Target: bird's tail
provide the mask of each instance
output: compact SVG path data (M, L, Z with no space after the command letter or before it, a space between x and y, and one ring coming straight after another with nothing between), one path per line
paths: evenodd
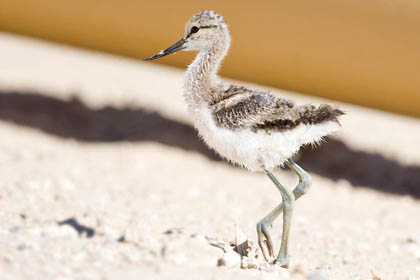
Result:
M318 124L324 123L329 121L333 121L339 123L338 117L345 114L342 110L338 109L326 104L323 104L318 107L311 105L302 106L299 111L300 123L313 125Z
M316 145L320 143L324 137L336 131L340 128L339 117L345 114L344 112L340 110L329 105L324 104L317 107L311 105L303 106L301 107L300 116L301 123L307 124L306 130L301 137L301 144L309 144Z

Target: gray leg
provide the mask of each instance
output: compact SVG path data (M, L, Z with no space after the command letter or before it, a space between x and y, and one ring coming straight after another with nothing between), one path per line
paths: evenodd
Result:
M288 242L291 223L294 203L295 199L293 193L283 186L281 184L270 170L266 170L266 173L279 190L281 193L283 201L283 226L282 239L279 254L275 262L283 266L287 266L289 262L288 249Z
M299 176L299 182L295 189L294 188L293 192L295 199L301 198L300 197L308 192L310 188L312 181L311 176L297 164L291 159L289 159L285 162L287 166Z
M272 258L274 257L273 248L271 237L268 228L271 228L273 222L282 212L284 207L282 202L274 209L267 215L257 223L258 242L264 257L269 262L269 257ZM293 170L299 177L299 183L293 191L294 198L297 199L299 198L309 190L311 183L311 176L307 173L298 165L292 160L288 159L286 162L289 168ZM275 262L281 262L280 257L281 259L281 249L279 255ZM266 252L265 247L268 249L268 255ZM263 245L266 241L266 246ZM283 239L282 242L283 245ZM277 184L273 181L277 185Z
M262 252L264 257L267 262L272 258L274 258L274 254L272 241L271 236L269 232L269 228L271 228L274 221L282 212L283 210L283 203L281 203L262 219L257 223L257 233L259 246ZM266 247L268 250L268 254L265 249ZM266 242L266 244L263 243Z

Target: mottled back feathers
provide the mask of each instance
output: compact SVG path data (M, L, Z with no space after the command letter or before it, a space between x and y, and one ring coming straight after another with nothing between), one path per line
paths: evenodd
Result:
M275 97L269 93L265 92L259 92L243 87L233 86L232 84L224 93L224 97L211 104L216 122L219 126L230 129L237 130L248 128L252 129L253 131L264 130L269 133L271 131L282 131L291 129L301 124L318 124L329 121L334 121L338 122L338 117L345 113L328 105L324 104L317 107L310 105L299 106L287 100Z

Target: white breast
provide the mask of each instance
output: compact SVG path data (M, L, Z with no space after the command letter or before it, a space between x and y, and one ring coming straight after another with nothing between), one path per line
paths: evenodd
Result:
M272 169L280 165L298 151L303 144L317 143L322 137L338 129L339 125L335 122L329 122L317 125L306 125L302 124L293 129L282 132L273 132L269 134L263 130L256 132L249 129L237 130L231 130L217 126L210 110L204 105L194 109L190 107L190 111L194 118L194 124L200 135L208 146L214 150L223 157L232 162L245 167L251 171L262 171L265 169Z

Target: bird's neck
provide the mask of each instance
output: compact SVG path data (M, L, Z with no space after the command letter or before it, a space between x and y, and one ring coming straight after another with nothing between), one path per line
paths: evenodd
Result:
M196 107L202 104L209 104L213 100L217 99L222 92L216 89L221 86L221 84L217 75L221 62L226 55L230 45L230 37L212 46L208 49L199 52L193 62L188 68L186 73L184 85L184 95L188 105L191 107Z

